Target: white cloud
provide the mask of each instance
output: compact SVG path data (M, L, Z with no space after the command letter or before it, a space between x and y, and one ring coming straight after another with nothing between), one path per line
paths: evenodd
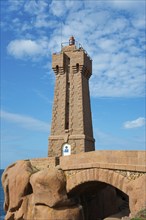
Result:
M24 10L29 13L32 14L36 14L40 12L38 11L42 11L43 6L42 8L40 3L44 3L44 1L39 2L41 1L38 2L38 3L35 1L27 1L25 5L24 6Z
M40 40L42 41L35 41L27 39L23 39L19 40L14 40L9 43L7 47L7 49L8 53L16 58L20 59L29 58L34 58L42 56L47 55L47 45L46 41Z
M64 15L66 12L65 4L62 4L62 1L52 1L52 2L50 6L50 10L53 14L54 15L59 17L60 16Z
M21 127L31 130L43 132L48 132L49 134L49 123L47 123L43 121L39 120L29 116L23 115L12 113L5 111L1 111L1 119L2 119L9 122L14 123L20 126Z
M93 75L91 78L90 83L90 87L91 95L95 97L140 97L144 95L144 86L145 82L144 69L144 62L145 64L144 58L131 56L129 58L127 52L111 53L108 51L97 54L95 58L93 56Z
M51 13L56 16L59 17L60 17L67 14L70 11L78 11L83 5L83 1L73 1L75 0L60 1L52 0L52 1L49 7Z
M54 52L59 52L61 48L61 42L67 42L70 35L74 35L77 41L81 43L93 60L93 75L90 81L90 85L91 95L95 97L139 97L144 96L144 87L145 81L144 76L145 72L144 47L145 42L144 29L145 17L143 13L138 13L139 11L143 11L144 1L139 0L131 1L130 0L124 1L120 0L104 1L53 1L49 2L45 1L23 1L23 7L21 11L26 13L25 16L17 16L13 18L12 25L8 24L17 34L19 33L21 40L16 39L10 42L7 48L9 54L20 59L29 59L34 61L38 61L38 58L43 57L44 58ZM124 9L127 13L122 13Z
M145 0L132 0L134 1L130 0L110 0L109 3L110 3L112 7L122 10L126 10L131 11L135 10L141 12L143 11L144 13L145 8L144 10L145 6Z
M145 125L145 118L141 117L138 118L132 121L127 121L123 124L124 128L129 129L141 127Z
M132 20L132 23L135 28L142 29L145 27L145 15L146 17L145 13L142 17L142 15L137 17L136 18Z
M8 0L8 10L13 11L15 11L20 10L20 9L23 5L24 4L23 0L20 1Z

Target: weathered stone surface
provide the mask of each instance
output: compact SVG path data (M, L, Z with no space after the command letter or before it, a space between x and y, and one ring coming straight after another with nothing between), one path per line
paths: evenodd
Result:
M27 196L26 195L23 199L21 207L16 211L14 212L9 212L8 210L6 217L5 215L5 220L83 220L83 214L82 207L77 205L73 206L69 206L55 208L51 208L42 204L43 205L35 205L33 200L33 196L31 195Z
M12 211L8 211L5 217L5 220L33 220L33 212L34 206L33 199L32 195L29 195L22 198L22 203L19 209L13 212Z
M30 190L29 179L33 171L31 165L29 161L19 161L14 164L8 167L4 172L2 176L2 184L4 189L5 197L4 207L6 212L8 210L13 212L14 211L18 209L21 205L22 201L22 197L30 193L29 190Z
M68 199L66 191L66 181L65 176L63 172L60 168L46 168L42 170L35 173L33 172L33 168L29 161L19 161L14 164L8 167L3 174L2 180L5 193L5 208L6 212L5 220L25 220L32 219L30 220L47 219L53 220L60 219L67 219L82 220L82 212L81 208L69 199ZM53 207L56 206L55 209L49 207Z
M14 220L14 214L16 213L12 212L9 212L9 211L6 213L5 220Z
M142 175L142 176L135 180L130 183L129 184L130 188L131 186L131 190L129 192L129 202L131 213L135 214L136 213L141 210L146 206L146 175Z
M22 219L27 220L33 220L33 211L34 207L33 196L31 195L27 195L29 196L25 196L23 199L22 205L21 206L18 211L15 212L15 218L16 220L19 219L24 220Z
M93 212L99 217L121 218L129 215L129 205L132 217L146 205L145 197L146 199L146 175L143 173L135 179L127 179L127 176L123 177L121 183L120 173L115 175L109 175L107 174L115 171L108 171L106 168L104 173L103 169L100 176L100 170L91 169L81 171L75 170L63 171L61 165L53 168L47 168L46 166L39 171L33 167L29 161L18 161L7 168L3 174L2 179L5 195L5 205L4 205L6 212L5 220L41 220L45 218L48 220L61 220L82 219L82 212L86 213L87 207L89 216L94 218ZM107 186L101 187L96 197L93 188L93 199L91 194L89 197L87 183L91 181L107 183ZM74 185L67 188L74 189L82 184L86 187L84 188L80 188L79 194L73 196L68 198L66 191L66 180L68 184L72 184ZM115 188L117 188L122 192L116 195ZM79 209L78 203L82 203L83 209ZM86 202L82 202L83 195ZM80 199L80 192L82 197ZM129 198L129 204L128 202L128 196ZM106 176L104 177L105 172ZM85 188L86 194L84 191ZM41 158L40 163L41 165Z
M82 208L80 206L66 207L54 209L55 208L50 208L46 206L39 205L34 207L34 220L82 220L84 219L82 213Z
M55 168L45 169L40 171L31 176L30 181L31 184L33 189L34 203L37 204L42 204L46 205L50 207L53 207L67 200L66 187L66 183L65 176L62 170L59 170Z

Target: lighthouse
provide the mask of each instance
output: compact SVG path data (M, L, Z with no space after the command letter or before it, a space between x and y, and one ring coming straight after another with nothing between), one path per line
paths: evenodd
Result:
M49 137L49 141L48 156L66 156L72 154L76 154L82 152L87 152L95 150L95 141L93 137L93 133L92 120L90 100L89 83L89 79L92 74L92 61L86 51L81 46L77 46L75 39L72 35L69 40L68 45L63 46L60 52L52 54L52 68L55 74L56 79L55 84L55 88L53 109L52 114L51 133Z

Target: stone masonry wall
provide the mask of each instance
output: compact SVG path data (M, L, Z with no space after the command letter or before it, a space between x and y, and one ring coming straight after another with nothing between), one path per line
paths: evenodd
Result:
M68 157L60 157L60 166L61 166L63 170L80 169L99 167L100 168L120 170L130 170L135 171L146 172L146 151L94 151L96 152L79 153L81 154L72 155Z
M67 143L71 145L71 153L76 154L82 152L93 151L95 150L92 126L91 110L90 106L89 85L88 81L92 73L92 61L83 49L77 49L74 44L73 46L65 46L60 53L53 54L52 59L52 67L54 71L56 77L56 81L54 99L53 112L52 119L51 134L49 138L49 145L48 156L61 156L63 144Z

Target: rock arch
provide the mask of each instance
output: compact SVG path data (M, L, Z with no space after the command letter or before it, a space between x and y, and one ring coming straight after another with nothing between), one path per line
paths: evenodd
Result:
M129 190L127 186L129 181L127 181L129 180L120 174L115 172L115 171L103 169L94 168L92 169L88 169L77 172L71 175L67 178L67 191L68 193L72 190L77 186L86 182L93 181L98 181L106 183L111 185L122 191L126 194L128 195L128 192Z

